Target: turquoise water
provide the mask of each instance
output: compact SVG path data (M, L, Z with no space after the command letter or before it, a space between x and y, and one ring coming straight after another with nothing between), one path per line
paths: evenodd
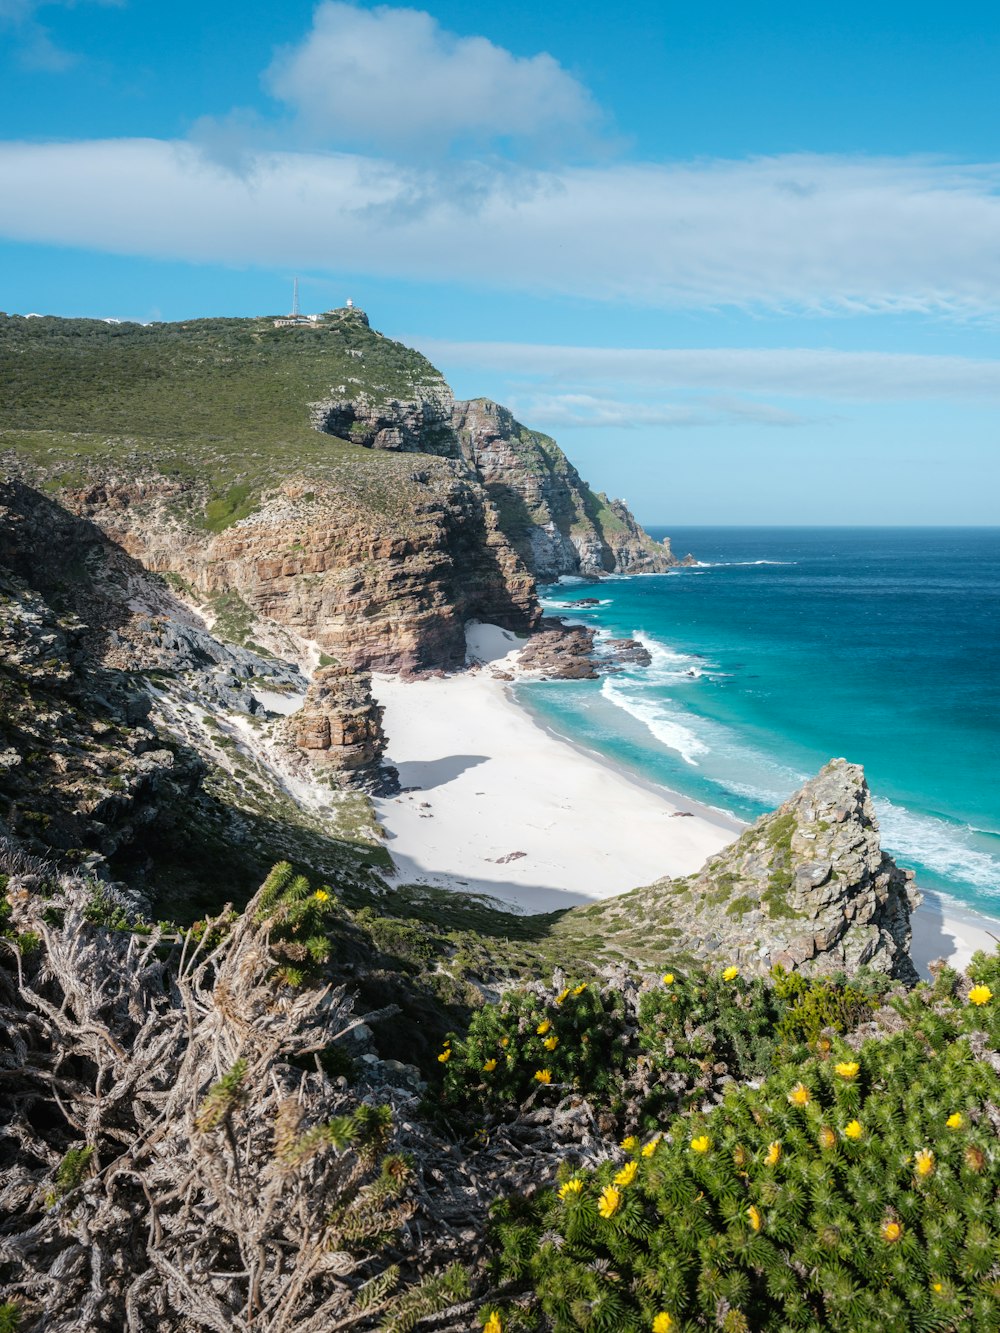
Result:
M566 581L542 590L547 608L617 636L634 636L646 642L654 663L593 682L521 684L517 696L555 730L672 789L748 820L774 807L831 757L841 755L863 765L875 798L885 846L927 886L992 915L1000 915L1000 529L671 529L675 551L695 551L700 566L661 575ZM578 607L584 597L600 598L597 608Z

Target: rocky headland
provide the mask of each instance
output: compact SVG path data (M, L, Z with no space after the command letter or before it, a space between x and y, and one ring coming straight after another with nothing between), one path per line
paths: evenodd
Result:
M722 852L710 858L698 874L661 881L584 910L597 936L615 939L614 949L632 937L637 948L650 948L649 937L660 935L660 954L666 961L675 949L707 963L722 960L749 974L767 975L774 966L814 975L840 969L851 975L863 967L911 982L917 979L909 954L912 933L910 916L921 900L910 871L901 870L882 848L871 795L860 766L836 758L772 814L765 815Z

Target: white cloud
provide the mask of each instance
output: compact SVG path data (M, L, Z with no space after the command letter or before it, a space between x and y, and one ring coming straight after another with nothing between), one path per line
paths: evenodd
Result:
M992 317L1000 313L1000 165L964 167L909 160L859 160L810 156L672 165L631 164L520 173L512 168L496 173L474 164L438 173L357 155L277 152L256 155L244 176L208 159L191 144L148 140L109 140L74 144L0 144L0 236L153 257L405 278L667 307L710 308L725 306L820 312L911 312Z
M498 137L552 143L585 130L597 113L588 91L547 53L522 58L480 36L461 37L442 28L430 14L418 10L381 6L369 11L335 0L327 0L315 10L312 29L300 44L280 51L263 79L270 93L293 108L306 129L323 143L426 149L459 140L488 141Z
M702 396L677 402L646 402L615 396L604 397L582 392L515 394L509 399L515 414L536 426L605 429L630 429L652 426L672 428L686 428L714 424L747 424L787 426L805 424L805 418L764 402L734 397Z
M448 371L467 369L498 372L551 385L612 384L664 390L704 390L864 402L944 399L1000 401L1000 361L954 356L791 348L759 349L712 348L699 349L603 348L504 343L458 342L410 335L407 340ZM742 410L749 416L754 406L772 412L766 405L743 399Z

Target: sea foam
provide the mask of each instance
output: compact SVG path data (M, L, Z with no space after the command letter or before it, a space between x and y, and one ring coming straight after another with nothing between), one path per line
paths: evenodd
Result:
M681 718L678 712L669 707L668 701L655 698L641 688L632 687L613 678L605 678L600 691L604 698L643 724L656 740L679 755L689 765L698 766L698 755L708 754L708 747Z

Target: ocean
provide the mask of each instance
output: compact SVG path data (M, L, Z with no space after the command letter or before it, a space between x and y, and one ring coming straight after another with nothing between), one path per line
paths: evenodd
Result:
M661 575L617 576L598 581L566 580L542 590L546 610L594 626L603 634L641 639L652 655L652 664L593 681L520 684L516 695L546 726L650 781L748 821L773 808L835 755L863 765L875 800L884 846L926 886L982 912L1000 917L1000 529L649 528L654 537L671 536L675 553L694 552L698 565ZM598 598L597 607L580 607L584 598Z

